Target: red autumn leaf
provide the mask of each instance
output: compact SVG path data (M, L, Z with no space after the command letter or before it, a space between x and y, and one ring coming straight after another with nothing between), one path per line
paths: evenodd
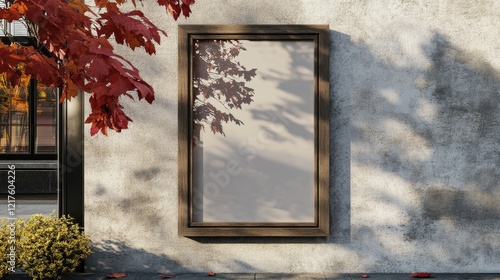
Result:
M185 17L189 17L189 16L191 12L189 5L182 4L184 5L181 6L182 12L182 13Z
M17 2L19 3L15 3L11 6L15 6L15 7L17 10L19 14L25 14L28 9L25 3L21 2Z
M155 45L150 41L148 41L144 43L144 47L147 53L150 54L155 54L156 52Z
M138 47L143 46L149 54L154 53L154 47L152 53L150 44L153 40L159 43L160 41L160 34L166 35L166 33L158 28L150 21L146 18L142 12L136 10L126 13L121 13L116 4L108 3L106 6L107 12L103 14L99 22L103 26L97 30L98 35L104 35L107 39L114 35L116 43L125 44L133 50Z
M125 273L115 273L107 275L106 274L106 278L109 279L123 278L127 276L127 274Z
M79 13L83 13L89 11L88 6L84 4L84 2L69 1L68 4L72 9Z
M167 11L172 15L175 20L177 20L180 15L180 6L176 5L174 5L168 4Z
M104 8L108 2L108 0L94 0L94 2L97 7Z
M211 272L208 273L208 276L216 276L216 273L211 271Z
M25 14L28 8L25 3L21 2L17 2L12 4L9 8L5 8L1 9L0 14L0 18L6 19L7 21L11 22L18 19L24 14Z
M66 79L67 84L64 87L61 97L71 100L71 98L76 97L78 94L79 93L77 87L73 82L71 79Z
M410 277L415 278L429 278L431 277L431 273L427 272L415 272L417 273L413 273L409 275Z
M164 279L171 278L175 278L175 275L171 274L162 274L161 273L160 278Z
M367 274L361 274L361 278L369 278L369 275Z

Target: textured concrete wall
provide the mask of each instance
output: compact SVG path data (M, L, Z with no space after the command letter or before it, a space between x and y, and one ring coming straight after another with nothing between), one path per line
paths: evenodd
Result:
M85 229L95 242L94 254L87 262L87 270L132 271L305 272L404 272L418 270L437 272L498 272L500 268L500 35L500 1L374 1L286 0L275 1L239 0L200 0L194 5L192 18L174 23L155 7L144 7L152 17L169 35L152 58L140 52L125 52L154 86L157 99L153 105L126 101L127 111L134 120L128 131L106 137L85 137ZM177 232L177 24L329 24L331 31L331 235L327 238L216 238L193 239L178 237Z

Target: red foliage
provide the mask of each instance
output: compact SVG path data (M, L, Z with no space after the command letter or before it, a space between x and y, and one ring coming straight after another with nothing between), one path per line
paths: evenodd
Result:
M112 274L106 275L107 280L108 279L112 279L123 278L127 276L127 274L125 273L114 273Z
M19 85L20 75L27 74L37 79L43 84L62 88L61 100L70 99L78 94L80 89L90 94L91 113L85 121L91 124L91 136L99 132L106 135L109 128L118 132L128 127L128 122L132 120L123 112L120 97L125 96L134 99L134 94L139 100L144 99L151 104L154 99L154 90L140 75L138 70L127 60L116 53L110 42L112 37L116 43L127 46L131 49L142 48L150 55L156 53L155 44L161 44L161 36L167 34L154 24L139 10L124 12L120 9L125 0L94 0L96 9L92 10L80 0L9 0L9 7L0 9L0 18L8 21L21 20L28 23L30 34L36 38L36 46L24 46L14 43L7 45L0 43L0 74L5 72L12 86ZM190 5L194 5L194 0L157 0L158 6L164 6L167 12L176 20L181 14L187 17L191 14ZM144 0L131 0L134 6Z
M415 272L417 273L413 273L409 275L410 277L415 278L429 278L431 277L431 273L427 272Z

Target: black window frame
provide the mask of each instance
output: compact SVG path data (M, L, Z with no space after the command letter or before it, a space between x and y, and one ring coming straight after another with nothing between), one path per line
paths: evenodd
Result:
M68 101L67 99L58 103L57 116L57 145L54 155L40 154L35 157L25 154L0 154L0 160L5 161L21 162L26 161L34 161L53 160L58 163L58 215L70 215L79 226L81 230L84 230L84 135L84 104L83 100L84 93L80 92L77 96ZM0 39L5 44L17 43L24 46L36 46L36 39L30 36L1 36ZM79 267L78 271L83 271L83 267ZM71 114L67 113L71 110Z

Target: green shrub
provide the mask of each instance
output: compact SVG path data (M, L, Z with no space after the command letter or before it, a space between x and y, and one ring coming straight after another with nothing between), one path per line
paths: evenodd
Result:
M1 220L0 223L0 278L2 278L7 272L8 271L7 254L9 250L8 237L10 232L7 227L7 223L6 220Z
M65 216L57 218L54 214L48 217L40 214L36 214L31 216L28 220L24 221L18 231L20 238L18 242L19 249L17 252L19 260L19 265L25 270L28 275L34 279L61 279L61 274L73 272L81 261L87 257L91 252L90 248L91 244L90 240L84 233L80 232L77 224L73 223L73 219Z

